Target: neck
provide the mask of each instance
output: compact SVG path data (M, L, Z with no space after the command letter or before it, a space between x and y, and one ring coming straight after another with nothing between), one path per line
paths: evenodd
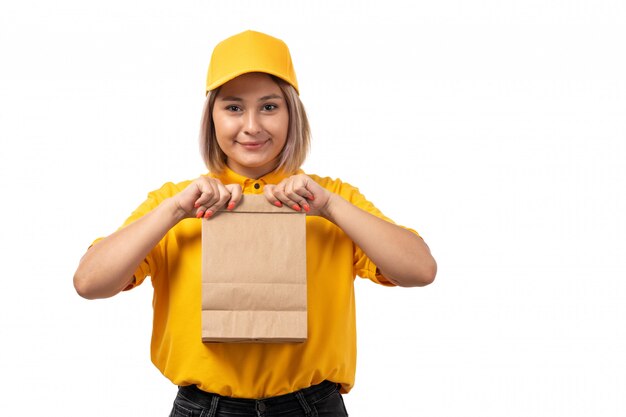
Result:
M272 172L276 169L276 165L272 165L268 167L247 167L236 164L227 163L228 168L232 170L233 172L251 179L258 179Z

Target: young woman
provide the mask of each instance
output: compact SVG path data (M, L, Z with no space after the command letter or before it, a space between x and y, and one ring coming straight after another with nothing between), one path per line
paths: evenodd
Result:
M171 415L206 416L247 415L254 416L347 415L340 392L347 394L354 384L356 353L354 278L358 275L383 285L422 286L433 282L436 272L436 263L423 239L414 231L396 225L383 215L352 186L339 180L306 174L300 168L309 147L309 127L305 111L298 94L298 86L289 51L282 41L262 33L247 31L222 41L213 51L207 79L207 95L201 132L201 151L210 173L191 181L168 183L150 194L118 231L93 243L81 261L74 277L75 289L84 298L105 298L134 287L150 275L154 289L154 323L151 350L152 361L179 389ZM201 338L201 227L200 216L208 220L219 209L233 210L244 194L264 194L268 203L307 213L308 339L303 343L202 343Z

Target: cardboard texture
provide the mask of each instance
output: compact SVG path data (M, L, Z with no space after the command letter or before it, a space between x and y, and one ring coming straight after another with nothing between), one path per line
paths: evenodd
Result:
M244 195L238 206L232 211L221 210L208 220L202 220L202 342L301 342L306 340L307 334L306 230L305 214L286 207L272 206L263 195Z

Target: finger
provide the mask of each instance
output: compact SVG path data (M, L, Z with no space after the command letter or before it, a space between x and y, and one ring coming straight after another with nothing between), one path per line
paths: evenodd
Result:
M275 192L276 186L272 184L266 184L264 187L264 191L263 191L266 198L270 203L278 207L282 207L283 203L275 196Z
M293 178L293 191L302 197L308 200L314 200L314 193L313 189L316 187L310 187L317 184L313 183L313 185L311 180L308 176L304 175L298 175Z
M215 202L219 197L218 189L215 183L212 179L205 178L199 182L198 186L201 193L200 197L196 200L195 206L204 210L208 207L215 203Z
M220 209L227 203L231 196L230 192L227 189L222 183L216 183L214 184L217 189L217 199L213 204L208 207L204 215L204 218L209 218Z
M198 218L206 216L209 207L213 206L219 199L220 197L218 185L222 183L218 180L205 177L199 184L201 195L196 202L197 209L196 217ZM214 210L210 215L209 216L213 214Z
M202 180L198 180L196 184L195 184L197 188L199 195L194 204L194 207L198 208L204 204L209 198L209 194L207 190L206 186Z
M307 212L311 211L307 199L314 196L306 187L306 182L302 179L297 177L285 184L285 193L289 198L290 200L295 202Z
M194 206L197 210L196 211L196 218L201 218L204 214L206 207L203 205L210 199L210 191L208 191L206 185L202 181L198 181L196 185L199 195L194 204Z
M238 184L228 184L230 185L226 185L226 189L230 192L230 199L227 206L227 210L232 210L238 205L241 200L242 194L242 189L240 185Z
M301 208L297 201L293 200L289 196L286 192L284 187L288 187L289 181L285 182L285 183L281 182L278 186L275 187L273 191L273 195L281 202L294 210L299 211L301 210Z
M286 194L293 200L297 201L309 199L314 195L306 188L306 184L302 181L293 181L289 186L285 188Z

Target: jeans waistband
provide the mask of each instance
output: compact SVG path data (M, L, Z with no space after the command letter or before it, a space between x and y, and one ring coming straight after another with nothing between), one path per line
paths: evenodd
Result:
M188 400L204 408L211 408L215 406L217 398L220 405L236 408L242 411L252 411L263 410L278 407L282 408L289 407L297 408L306 406L303 402L311 404L330 395L334 391L339 389L339 384L329 381L323 381L322 383L291 393L278 396L258 399L236 398L223 396L216 394L203 391L194 385L179 387L179 393Z

